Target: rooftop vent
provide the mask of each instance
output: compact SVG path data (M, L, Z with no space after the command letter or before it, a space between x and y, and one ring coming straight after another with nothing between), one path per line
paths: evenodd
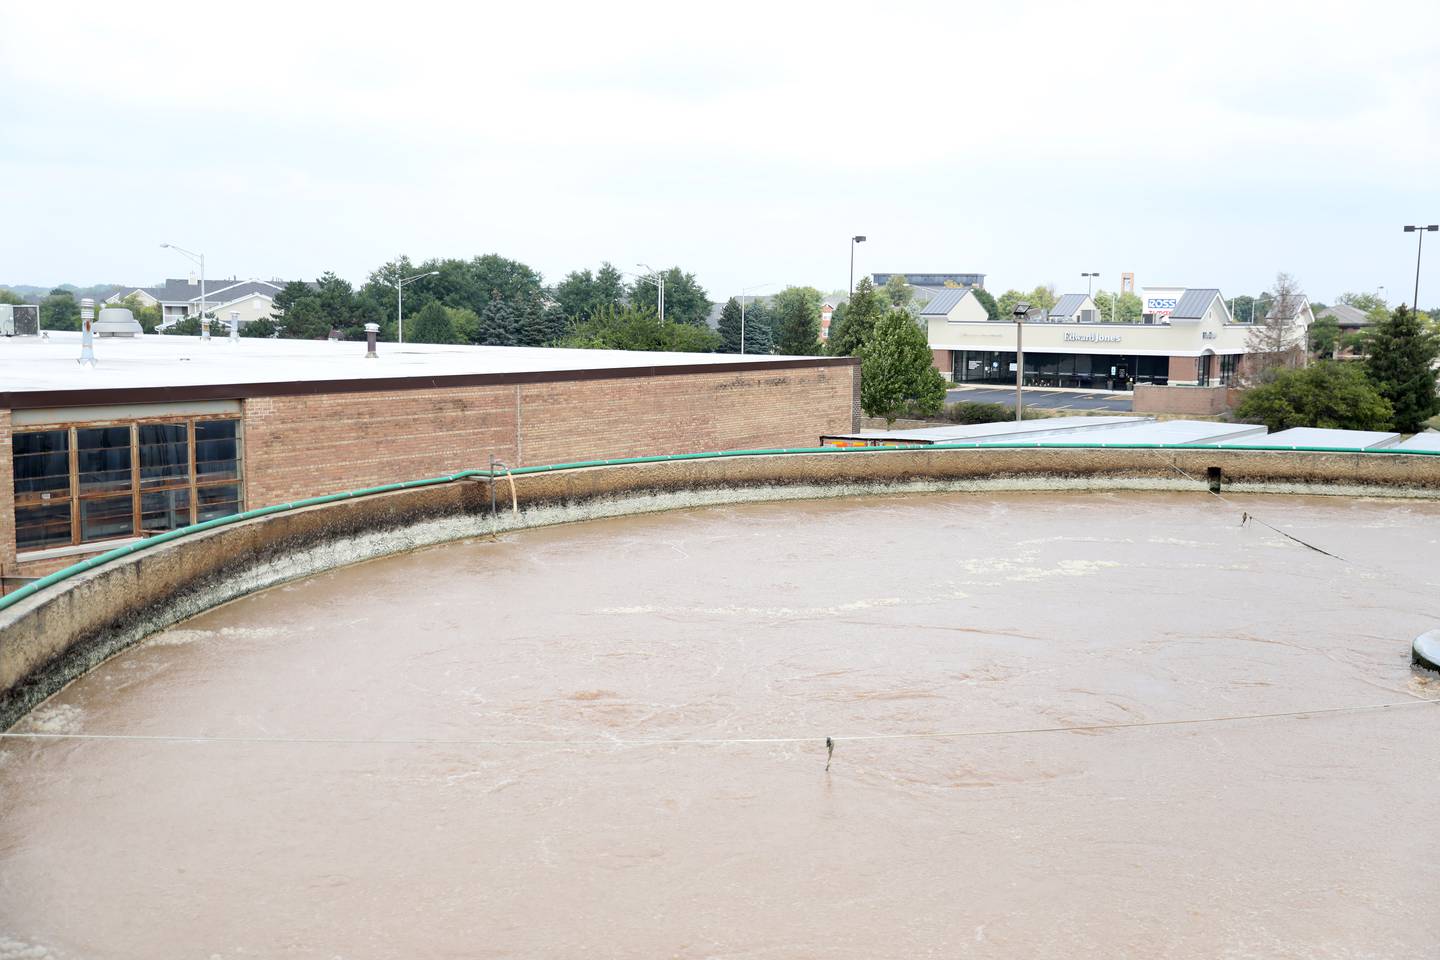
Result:
M126 308L107 307L100 310L92 328L95 335L101 337L135 337L143 334L143 328L134 318L132 311Z

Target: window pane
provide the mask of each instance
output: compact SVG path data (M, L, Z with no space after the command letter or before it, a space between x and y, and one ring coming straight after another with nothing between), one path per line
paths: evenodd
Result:
M240 511L240 488L238 484L220 484L198 487L197 492L198 500L197 521L203 521L236 513Z
M69 430L58 430L23 433L17 433L12 437L14 488L16 494L63 491L69 490Z
M77 460L80 490L84 492L129 490L131 483L130 427L79 428L76 432Z
M16 508L16 546L19 551L66 545L72 543L70 503L68 499L61 502Z
M177 489L143 493L141 497L142 518L141 523L142 532L149 533L160 532L188 525L190 521L190 500L188 487Z
M238 479L239 445L237 434L237 420L210 420L195 422L196 448L196 478L198 482L228 479Z
M130 494L120 496L81 500L80 505L81 539L86 541L133 535L133 503Z
M141 425L137 428L138 434L141 484L142 488L158 487L186 483L188 479L189 463L189 448L187 427L184 423L176 424L155 424Z

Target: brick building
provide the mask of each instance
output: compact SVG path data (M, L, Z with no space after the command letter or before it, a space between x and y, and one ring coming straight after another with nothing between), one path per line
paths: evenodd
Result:
M0 339L0 578L34 577L135 538L247 509L373 485L485 467L491 456L512 466L704 450L815 445L822 434L854 430L858 425L859 367L851 358L738 357L729 355L383 344L370 360L362 343L149 336L98 341L96 366L79 365L79 334L51 333L48 338Z

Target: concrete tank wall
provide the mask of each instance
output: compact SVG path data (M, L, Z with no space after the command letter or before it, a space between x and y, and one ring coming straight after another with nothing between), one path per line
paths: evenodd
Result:
M730 457L621 465L523 475L514 479L518 513L510 512L510 485L502 477L493 491L500 510L491 513L491 484L470 479L278 513L209 530L124 557L61 583L0 612L0 730L8 726L64 683L125 646L217 604L269 586L350 563L431 544L540 525L710 504L886 493L970 490L1066 490L1113 489L1190 490L1206 496L1212 470L1219 470L1226 491L1440 497L1440 457L1255 451L1099 449L985 449L981 448Z

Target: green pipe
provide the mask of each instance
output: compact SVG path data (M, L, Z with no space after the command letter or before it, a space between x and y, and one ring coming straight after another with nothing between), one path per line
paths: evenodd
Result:
M903 453L921 450L988 449L1104 449L1222 451L1249 451L1440 456L1440 451L1407 450L1392 448L1358 451L1349 448L1251 445L1128 443L1014 441L999 443L960 442L897 446L769 448L601 459L513 468L507 474L515 476L600 467L737 457L803 454ZM106 563L184 537L223 526L285 511L402 490L453 482L470 478L501 479L507 472L467 469L450 475L394 483L309 498L256 509L183 527L98 554L27 584L0 599L0 612L33 594Z

